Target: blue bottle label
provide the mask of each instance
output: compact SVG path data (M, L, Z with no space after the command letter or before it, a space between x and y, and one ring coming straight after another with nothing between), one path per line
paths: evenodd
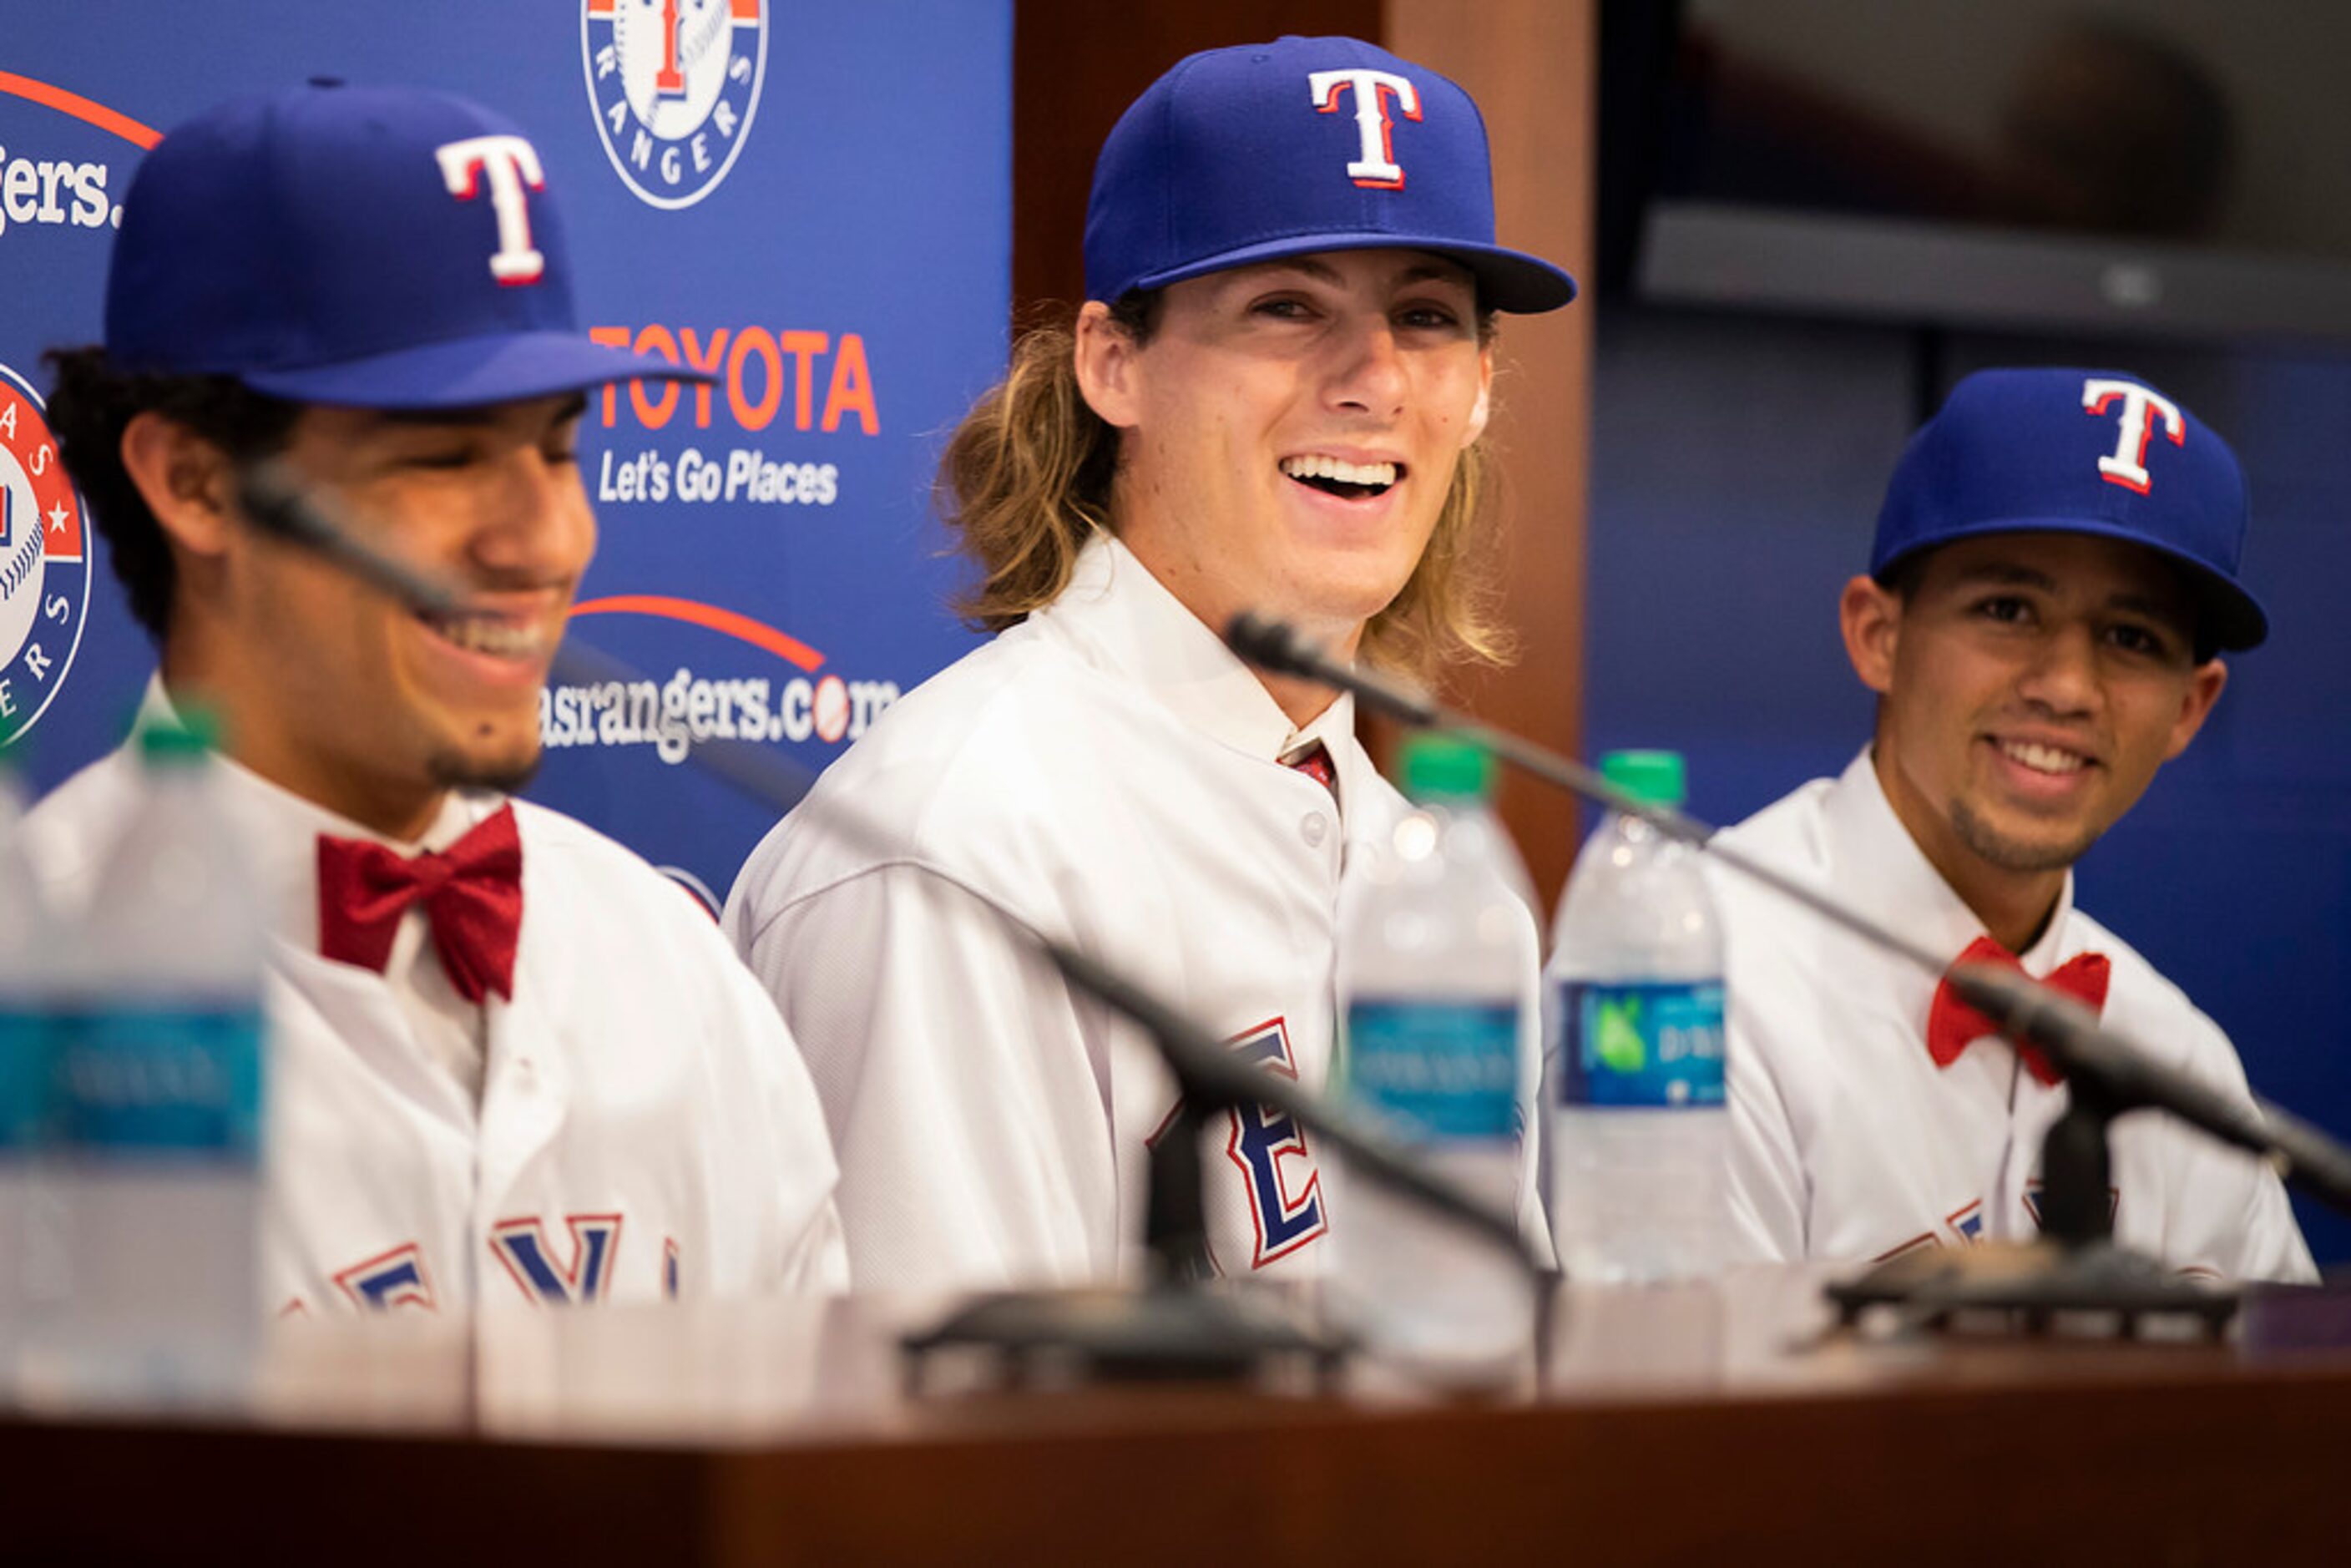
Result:
M46 1087L49 1075L49 1019L42 1014L10 1009L0 1002L0 1161L27 1155L38 1139L47 1096Z
M1720 981L1600 983L1570 980L1559 982L1560 1016L1566 1021L1560 1062L1562 1104L1596 1107L1698 1107L1724 1105L1724 988Z
M1411 1133L1429 1138L1509 1138L1519 1133L1517 1103L1520 1010L1515 1005L1367 998L1354 1001L1348 1009L1346 1071L1349 1092L1372 1110L1405 1123Z
M60 1150L118 1157L158 1155L247 1164L258 1162L262 1087L262 1019L256 1009L125 1008L85 1013L59 1031L50 1082L54 1136Z

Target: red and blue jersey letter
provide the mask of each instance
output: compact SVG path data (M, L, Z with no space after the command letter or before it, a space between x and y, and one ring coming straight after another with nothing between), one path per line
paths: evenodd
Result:
M609 1291L622 1224L621 1214L567 1215L565 1219L570 1239L569 1260L559 1266L540 1218L534 1217L504 1220L496 1224L488 1245L528 1300L544 1302L587 1302L604 1299Z

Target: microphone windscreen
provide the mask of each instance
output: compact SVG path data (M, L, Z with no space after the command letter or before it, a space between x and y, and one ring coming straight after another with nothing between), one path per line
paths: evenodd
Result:
M2003 1031L2018 1034L2058 1056L2061 1066L2069 1065L2088 1053L2103 1066L2116 1055L2104 1039L2097 1016L2085 1005L2018 970L1999 965L1970 963L1955 966L1946 979L1959 998L1994 1021Z
M272 459L250 465L241 476L237 499L247 518L263 531L295 542L315 545L331 538L335 531L307 502L303 491L280 460Z
M1239 658L1260 669L1278 674L1313 674L1313 666L1302 658L1298 635L1287 622L1249 610L1235 614L1228 622L1224 633L1227 643Z

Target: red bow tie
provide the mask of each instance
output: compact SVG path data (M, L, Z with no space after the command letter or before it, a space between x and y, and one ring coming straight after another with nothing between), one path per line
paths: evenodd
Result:
M1928 1052L1938 1068L1948 1068L1974 1040L1999 1032L1992 1021L1956 995L1947 977L1936 988L1926 1031ZM2101 1012L2109 986L2112 964L2105 955L2084 952L2057 967L2042 983ZM1980 936L1952 964L1992 963L2022 972L2021 962L1990 936ZM2018 1056L2036 1079L2044 1085L2054 1084L2064 1076L2038 1049L2029 1044L2017 1045Z
M490 988L510 999L522 911L521 851L513 812L509 804L479 823L446 850L404 857L378 843L319 835L318 841L320 951L325 957L381 972L388 959L400 918L412 904L423 901L433 941L452 985L468 1002L480 1004Z

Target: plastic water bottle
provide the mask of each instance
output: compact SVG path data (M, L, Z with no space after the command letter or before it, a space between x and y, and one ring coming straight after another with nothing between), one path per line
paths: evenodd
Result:
M169 1405L234 1397L259 1336L258 1239L262 1195L263 928L257 896L232 826L218 805L209 722L183 714L186 727L154 726L141 736L142 796L104 862L78 934L75 1011L57 1036L47 1166L66 1228L64 1311L54 1337L74 1396Z
M1551 1215L1560 1262L1570 1280L1626 1283L1701 1278L1719 1272L1725 1254L1728 1113L1725 1098L1723 952L1720 922L1695 852L1635 818L1612 812L1586 843L1562 897L1547 977L1547 1043L1552 1067ZM1678 807L1686 798L1684 759L1671 751L1610 753L1601 766L1607 779L1645 802Z
M48 1072L49 999L45 993L52 926L22 849L23 799L12 770L0 761L0 1363L12 1363L34 1299L26 1270L35 1190L36 1159Z
M1343 888L1338 982L1344 1022L1338 1082L1356 1105L1381 1117L1440 1173L1504 1213L1515 1212L1526 1170L1524 1130L1531 1109L1537 1031L1537 932L1522 894L1526 873L1489 803L1492 761L1481 749L1447 737L1419 737L1404 752L1405 791L1416 804ZM1336 1232L1335 1282L1345 1310L1376 1349L1433 1368L1471 1370L1502 1364L1531 1344L1533 1295L1524 1270L1489 1240L1350 1172Z

